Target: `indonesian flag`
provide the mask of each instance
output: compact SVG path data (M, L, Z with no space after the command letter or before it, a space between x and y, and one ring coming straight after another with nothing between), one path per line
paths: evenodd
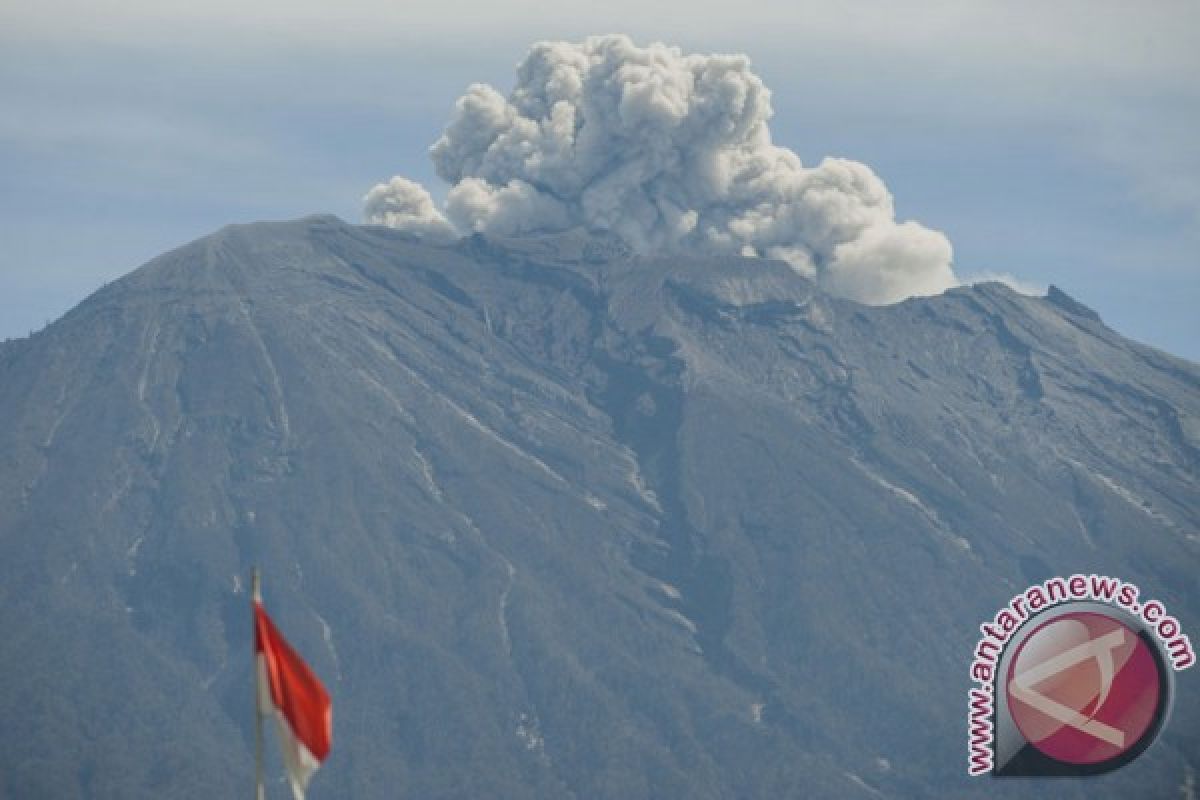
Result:
M295 800L303 800L306 787L312 775L329 753L332 736L332 710L330 697L318 678L287 642L262 607L261 598L256 594L254 602L258 711L262 715L275 717L285 765Z

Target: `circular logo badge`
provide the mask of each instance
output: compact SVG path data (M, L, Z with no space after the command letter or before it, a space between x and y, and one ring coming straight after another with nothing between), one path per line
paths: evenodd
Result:
M1161 657L1153 645L1123 622L1106 614L1093 611L1076 611L1059 615L1034 629L1024 640L1010 662L1005 684L1011 718L1025 740L1046 756L1064 764L1088 766L1133 759L1152 742L1163 719L1168 694Z

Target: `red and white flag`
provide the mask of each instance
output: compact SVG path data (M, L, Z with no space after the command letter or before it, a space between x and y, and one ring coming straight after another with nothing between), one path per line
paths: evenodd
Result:
M312 775L328 755L332 739L332 709L331 700L325 688L310 668L287 642L264 610L256 585L254 600L257 701L260 716L275 716L286 771L296 800L303 800L306 787Z

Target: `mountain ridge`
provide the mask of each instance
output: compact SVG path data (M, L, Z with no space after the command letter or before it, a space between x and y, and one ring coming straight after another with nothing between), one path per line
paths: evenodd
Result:
M99 291L37 336L0 346L0 530L5 664L0 714L31 721L28 735L6 734L0 796L211 796L249 781L249 662L244 574L262 563L268 604L335 695L335 753L313 788L333 796L480 795L503 797L786 796L801 787L821 796L1019 793L1019 787L966 781L963 694L977 626L1022 586L1059 572L1100 571L1137 581L1189 622L1198 618L1200 367L1124 339L1059 289L1034 299L992 283L874 308L827 296L782 263L737 258L637 259L614 238L572 234L430 245L386 228L352 226L327 216L230 227L166 254ZM1176 716L1161 742L1134 765L1099 780L1060 783L1066 797L1146 785L1175 791L1200 750L1194 681L1182 674ZM73 670L91 658L133 699L129 710ZM153 752L167 768L139 766L132 752ZM60 684L75 706L46 711ZM185 734L163 735L182 713L193 719ZM134 735L94 734L100 723ZM40 643L39 629L70 632ZM86 766L62 771L68 752ZM242 764L212 776L211 764Z

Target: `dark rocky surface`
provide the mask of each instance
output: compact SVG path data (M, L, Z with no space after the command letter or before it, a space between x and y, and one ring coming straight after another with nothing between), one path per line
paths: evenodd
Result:
M268 609L327 682L335 700L335 751L312 785L313 798L473 797L690 798L1044 796L1042 785L966 779L965 695L977 626L1026 585L1059 574L1096 571L1136 582L1200 635L1200 367L1122 338L1061 290L1033 299L992 283L876 309L825 296L780 263L738 259L634 261L616 240L578 235L427 246L391 231L319 218L231 227L165 255L99 292L37 336L0 345L0 798L214 798L249 794L253 751L247 571L261 564ZM1200 770L1200 684L1194 670L1179 674L1177 703L1165 736L1137 762L1106 777L1053 783L1054 797L1179 797Z

